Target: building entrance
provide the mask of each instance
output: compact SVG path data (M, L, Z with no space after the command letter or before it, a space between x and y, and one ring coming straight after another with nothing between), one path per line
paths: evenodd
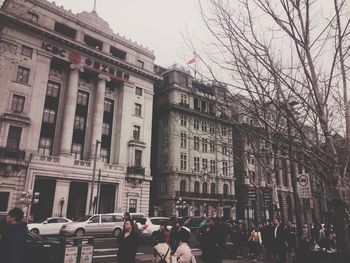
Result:
M100 193L99 212L100 213L113 213L115 209L115 203L116 189L116 185L108 184L102 184L101 186Z
M87 198L88 187L88 183L78 182L72 182L71 181L70 186L67 211L67 217L74 220L78 219L83 216L85 215Z
M33 204L32 207L31 211L33 215L33 218L34 222L40 221L52 216L54 198L56 186L56 180L38 178L35 180L34 189L34 193L37 192L41 195L39 197L39 201L37 204Z

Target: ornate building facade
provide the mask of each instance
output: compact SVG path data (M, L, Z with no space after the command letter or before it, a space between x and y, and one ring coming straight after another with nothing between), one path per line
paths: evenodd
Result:
M225 103L226 88L219 85L210 84L195 80L188 71L175 66L165 70L160 70L163 80L158 82L155 87L153 138L152 143L152 173L154 181L152 191L151 203L154 214L161 215L191 216L216 215L228 218L235 217L235 205L234 172L232 150L232 127L230 106Z
M118 212L127 211L148 213L151 176L150 171L150 160L153 96L153 83L160 79L154 72L154 63L155 57L152 51L113 32L105 21L99 17L95 11L76 14L43 0L9 0L4 2L0 12L1 21L0 44L1 53L0 68L1 93L0 102L0 210L5 212L15 206L23 205L20 200L21 192L36 192L40 194L39 202L28 207L35 219L62 214L71 218L75 218L95 211L106 212ZM92 188L92 176L94 169L94 160L96 160L96 176ZM98 195L100 202L96 204Z

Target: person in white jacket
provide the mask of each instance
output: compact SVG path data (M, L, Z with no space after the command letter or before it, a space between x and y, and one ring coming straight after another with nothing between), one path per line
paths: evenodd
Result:
M154 258L152 262L153 263L157 263L162 259L164 259L167 260L165 261L170 263L170 259L171 249L169 245L165 242L165 236L163 235L159 235L157 238L158 244L154 246Z
M189 246L188 247L189 234L188 234L182 233L184 234L180 234L179 239L180 239L180 243L177 249L174 254L177 263L196 263L194 256L192 256L191 250Z

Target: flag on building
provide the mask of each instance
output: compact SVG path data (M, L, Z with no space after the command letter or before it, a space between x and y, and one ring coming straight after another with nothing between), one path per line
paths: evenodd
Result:
M188 66L190 64L192 64L196 62L196 57L195 56L187 62Z

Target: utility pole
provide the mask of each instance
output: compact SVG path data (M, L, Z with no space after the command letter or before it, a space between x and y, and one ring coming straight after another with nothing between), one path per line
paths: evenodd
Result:
M93 198L94 192L93 194L94 188L95 179L96 167L97 155L98 149L98 145L102 143L100 142L102 141L96 140L95 152L94 156L93 165L93 171L91 185L90 195L89 208L89 213L90 215L93 211Z

